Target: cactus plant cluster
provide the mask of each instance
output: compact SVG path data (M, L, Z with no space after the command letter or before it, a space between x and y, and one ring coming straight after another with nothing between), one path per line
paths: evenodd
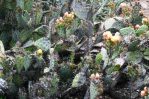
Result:
M149 64L149 19L142 7L145 1L137 0L133 1L129 0L0 0L0 99L137 99L148 98L149 72L148 74Z

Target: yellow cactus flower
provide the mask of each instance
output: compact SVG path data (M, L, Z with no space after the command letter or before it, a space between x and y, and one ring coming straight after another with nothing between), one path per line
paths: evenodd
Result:
M38 49L37 51L37 55L40 56L44 53L43 52L42 49Z

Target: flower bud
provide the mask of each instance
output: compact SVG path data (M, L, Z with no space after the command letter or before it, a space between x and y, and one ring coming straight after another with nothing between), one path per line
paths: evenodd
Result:
M143 97L147 95L145 91L141 91L140 95Z
M50 48L50 54L53 54L54 52L54 48Z
M117 41L117 43L119 43L123 40L122 39L119 32L117 32L116 31L115 36L113 36Z
M71 17L72 20L74 17L74 15L72 13L70 17Z
M125 3L121 3L120 6L120 8L126 7L128 5Z
M142 20L142 24L148 24L149 23L149 19L147 18L143 18Z
M67 17L70 18L73 16L70 14L68 14Z
M96 73L95 78L95 79L99 80L97 79L100 79L100 77L99 73Z
M74 15L76 13L72 12L70 14Z
M147 94L148 92L148 88L146 87L144 87L144 90Z
M56 23L59 23L60 20L58 19L57 18Z
M64 15L64 17L67 17L69 13L67 12L65 12Z
M63 44L64 42L65 41L61 40L56 44Z
M95 79L95 74L91 74L90 79L93 80Z
M117 35L116 35L112 37L111 40L114 44L120 43L121 41L121 36Z
M62 17L60 17L59 20L61 22L63 22L64 21Z
M121 33L117 32L116 31L115 36L120 36L120 34Z
M135 24L135 29L139 29L140 27L141 26L137 24L136 26Z
M111 39L112 35L110 31L107 31L103 33L103 38L104 40L108 40Z
M139 11L140 16L141 16L145 15L143 13L143 11Z

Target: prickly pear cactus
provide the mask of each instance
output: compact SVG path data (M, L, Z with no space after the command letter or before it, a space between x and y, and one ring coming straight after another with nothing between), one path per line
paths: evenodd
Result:
M91 7L88 7L86 3L85 4L81 4L81 3L77 1L79 0L73 0L72 4L72 8L78 18L79 17L81 19L86 20L88 17L88 13L91 12L91 10L90 12Z
M72 85L72 87L78 87L84 85L86 81L86 74L89 66L88 65L87 63L82 69L75 77L73 80Z
M54 66L55 64L54 61L55 63L54 55L51 55L50 64L49 66L49 70L54 70Z
M36 41L35 41L34 45L41 49L45 51L49 50L50 46L51 48L51 42L47 39L49 38L44 37L42 38L41 38Z
M128 35L136 33L134 32L136 31L132 28L130 27L126 27L121 29L120 30L121 35Z
M144 53L144 59L149 61L149 48L147 48Z
M86 79L85 75L81 72L77 74L74 79L72 83L72 87L78 87L84 84L86 80Z
M132 18L132 22L133 24L137 24L141 23L142 17L142 15L141 17L139 12L141 9L141 7L140 3L135 3L134 7L133 5Z
M25 55L27 56L24 56L24 64L23 65L26 71L27 71L31 63L31 59L29 55Z
M57 29L57 32L60 37L65 37L66 35L66 33L64 32L66 32L64 27L59 27L61 28Z
M99 96L103 94L103 83L99 80L94 80L90 82L90 99L95 99Z
M102 60L102 56L101 53L99 53L96 55L95 62L96 60L96 64L100 64Z
M115 18L110 18L105 21L104 24L105 30L110 30L116 32L113 30L117 29L115 30L119 30L124 27L125 27L125 24L123 22L123 18L121 17L113 17Z
M147 25L143 25L136 31L136 35L139 36L144 33L148 30L148 26Z
M28 91L29 89L29 97L32 99L37 99L37 97L43 99L43 97L46 99L56 99L51 97L57 92L58 88L58 84L59 80L56 74L54 74L53 77L48 76L44 76L38 80L40 81L36 83L34 83L30 82L28 86L29 86L28 89L29 87Z
M21 71L23 68L24 58L21 56L17 56L16 59L16 67L18 72L22 72Z
M64 81L65 82L72 77L72 72L70 68L66 65L62 65L62 67L60 69L60 77L61 81Z
M95 99L98 95L98 90L96 85L92 82L90 84L90 99Z

